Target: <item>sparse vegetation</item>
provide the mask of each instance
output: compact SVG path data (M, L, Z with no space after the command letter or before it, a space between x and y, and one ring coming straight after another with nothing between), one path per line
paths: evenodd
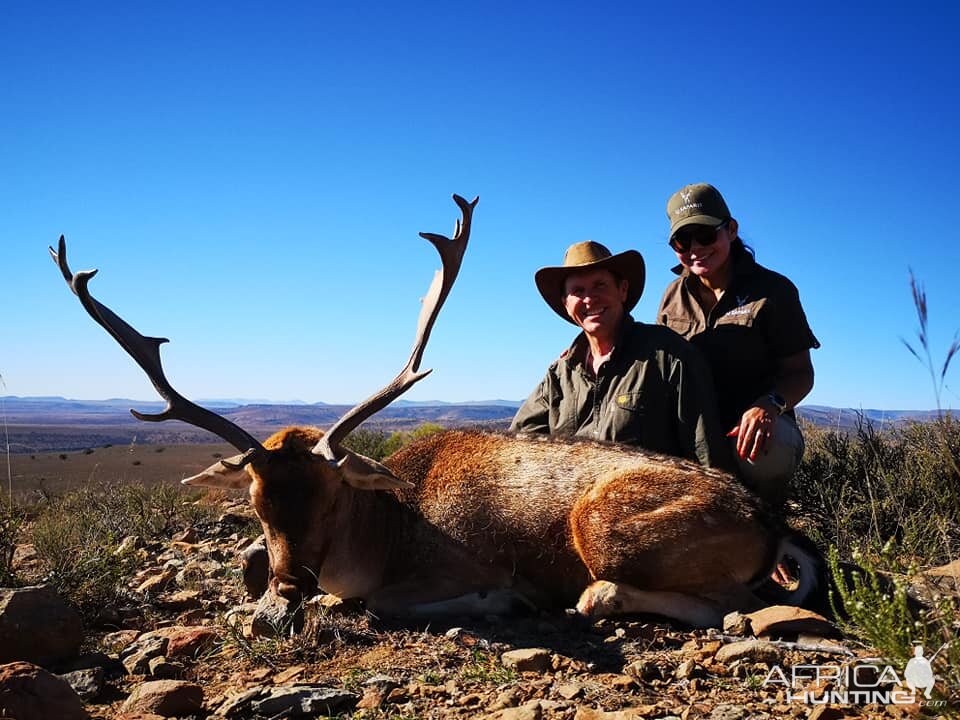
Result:
M126 581L136 569L133 549L119 550L125 537L134 536L146 540L167 536L206 517L204 506L190 501L196 499L169 485L159 485L152 488L129 485L95 485L54 498L38 507L30 528L30 536L46 572L45 579L70 598L87 618L95 618L104 608L113 606L124 591Z
M878 651L890 666L903 669L917 646L922 646L940 682L934 688L935 697L943 699L960 686L960 608L956 595L933 593L920 609L912 599L910 583L922 566L945 564L960 558L960 423L948 412L943 412L939 402L950 363L960 349L956 334L941 365L934 361L930 345L928 307L925 291L910 273L910 287L918 318L918 349L904 340L906 347L929 371L938 410L937 420L930 422L877 430L862 418L854 436L808 428L807 454L796 480L793 496L800 521L814 538L831 549L829 561L837 594L832 598L846 632ZM941 715L960 716L960 708L955 704L936 708ZM853 560L855 567L843 566L841 559Z
M0 497L0 587L11 587L18 584L13 568L13 557L25 516L23 509L18 507L5 498Z
M344 440L344 446L353 451L379 461L394 453L406 445L412 442L444 430L442 425L427 422L410 431L396 431L388 435L383 430L371 430L360 428L350 433Z

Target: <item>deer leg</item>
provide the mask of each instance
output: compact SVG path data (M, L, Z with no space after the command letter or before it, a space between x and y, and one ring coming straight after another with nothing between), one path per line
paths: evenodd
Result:
M652 613L674 619L695 627L717 627L723 622L723 612L717 604L707 599L683 593L660 591L643 591L625 583L598 580L586 588L579 598L576 608L580 615L588 617L602 617L619 614Z
M425 617L449 615L465 615L472 616L492 614L496 615L511 614L522 608L530 609L535 606L516 589L504 587L476 588L465 587L463 582L438 580L434 578L427 582L416 581L400 583L382 588L365 599L368 609L375 614L398 617Z

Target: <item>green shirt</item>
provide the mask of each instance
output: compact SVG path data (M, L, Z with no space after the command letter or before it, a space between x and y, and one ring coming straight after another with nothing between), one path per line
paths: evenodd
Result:
M809 349L819 348L820 344L810 329L795 286L785 277L758 264L747 251L732 254L733 270L730 285L710 311L705 313L697 298L697 278L679 266L673 270L682 274L665 290L657 316L657 322L670 328L699 348L709 365L717 389L720 418L727 430L738 424L743 413L758 398L772 391L781 359Z
M693 459L704 465L732 469L732 456L717 416L712 379L704 360L696 349L668 328L638 323L627 315L613 352L596 377L585 363L588 351L587 337L581 333L566 352L549 367L545 377L517 412L511 427L515 431L577 437L635 445L651 451Z

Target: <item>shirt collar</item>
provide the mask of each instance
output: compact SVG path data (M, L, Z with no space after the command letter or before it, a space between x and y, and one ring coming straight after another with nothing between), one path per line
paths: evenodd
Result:
M585 333L581 332L575 339L565 354L566 357L570 363L578 365L584 365L589 347ZM622 348L627 345L632 334L630 331L636 321L632 317L631 313L625 313L611 355L611 360L615 358L622 352Z

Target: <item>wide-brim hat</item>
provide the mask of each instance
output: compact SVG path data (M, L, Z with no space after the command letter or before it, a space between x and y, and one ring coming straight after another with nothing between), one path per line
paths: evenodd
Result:
M602 244L592 241L584 241L570 246L565 252L562 266L543 267L536 272L535 279L537 287L547 304L561 317L572 324L577 324L569 316L564 305L565 283L568 276L575 272L598 270L608 270L628 282L627 298L624 303L624 311L629 312L636 305L642 294L645 282L645 263L640 253L634 250L630 250L614 255Z

